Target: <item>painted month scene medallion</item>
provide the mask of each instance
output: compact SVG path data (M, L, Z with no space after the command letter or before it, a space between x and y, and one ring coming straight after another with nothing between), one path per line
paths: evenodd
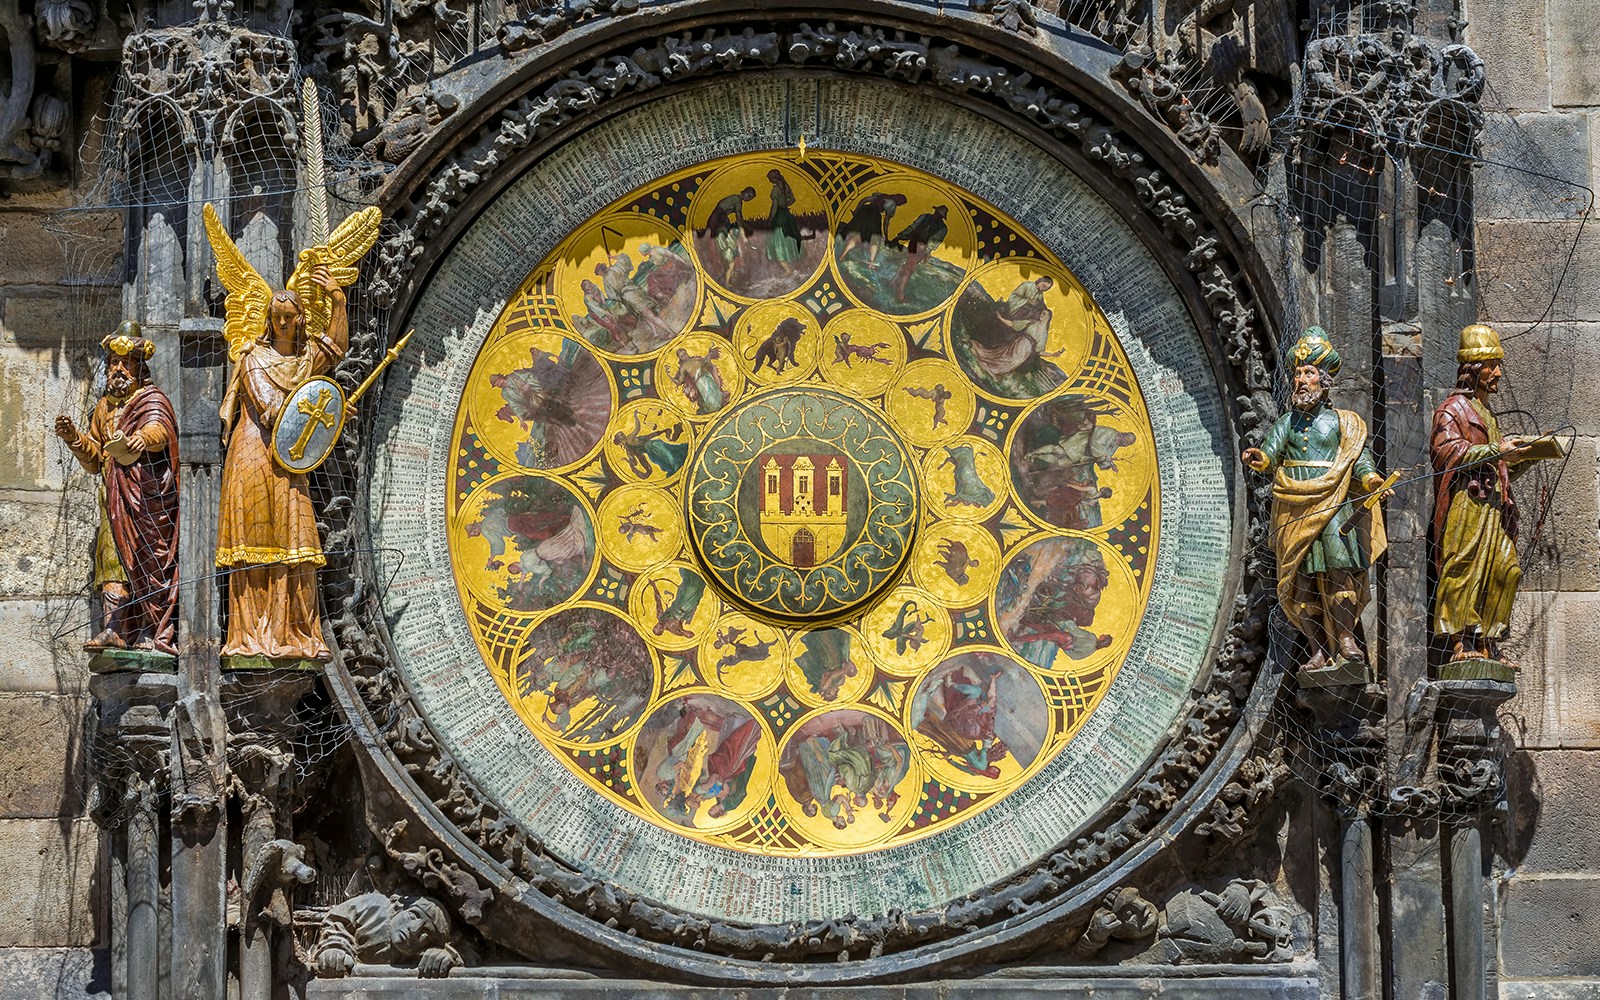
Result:
M578 226L527 275L475 357L457 411L448 534L456 587L484 667L528 734L585 789L673 838L755 855L803 859L877 852L933 836L1003 804L1058 759L1101 702L1128 656L1151 594L1163 507L1152 418L1115 325L1058 257L999 210L935 177L896 163L836 152L775 151L717 160L649 183Z

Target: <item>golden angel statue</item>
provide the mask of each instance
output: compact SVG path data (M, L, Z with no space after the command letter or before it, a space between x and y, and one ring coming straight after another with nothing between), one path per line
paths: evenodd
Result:
M208 237L217 259L217 275L227 291L224 331L233 368L221 409L223 431L227 445L221 488L216 566L229 574L227 631L222 653L226 657L257 657L275 660L326 660L330 655L321 631L316 588L316 569L325 563L305 474L287 470L275 460L271 442L274 426L289 396L306 380L331 370L344 355L349 342L344 287L356 281L356 264L375 243L381 221L380 209L370 206L346 218L323 244L303 251L285 290L274 291L242 255L209 203L203 212Z

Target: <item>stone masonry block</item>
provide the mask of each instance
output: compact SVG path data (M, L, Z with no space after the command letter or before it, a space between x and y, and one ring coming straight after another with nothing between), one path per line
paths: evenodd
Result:
M60 490L76 478L87 476L53 432L55 416L64 412L82 427L93 404L88 355L72 356L60 351L27 351L0 346L0 426L7 430L5 445L0 451L0 490Z
M1499 984L1499 1000L1592 1000L1600 995L1600 979L1569 978L1557 980L1530 980L1522 981L1502 979Z
M1474 184L1475 210L1479 219L1575 219L1588 202L1586 188L1590 173L1589 116L1579 113L1547 113L1515 114L1487 113L1481 138L1481 154L1485 162L1477 172Z
M1600 105L1600 37L1595 30L1594 18L1595 10L1591 0L1548 0L1549 32L1548 40L1552 104L1559 106L1587 106Z
M1595 238L1592 227L1581 228L1578 221L1517 221L1485 221L1477 227L1477 259L1480 314L1486 322L1534 322L1550 316L1565 321L1600 321L1600 239Z
M27 694L0 695L0 733L5 733L7 752L0 756L0 817L13 818L71 817L82 813L87 794L86 751L86 701L83 697Z
M1502 728L1520 748L1554 748L1560 746L1559 682L1564 663L1564 637L1557 624L1563 621L1563 594L1523 589L1518 592L1507 637L1502 646L1503 653L1521 667L1517 680L1517 695L1500 709L1499 715Z
M58 348L98 356L100 339L114 330L121 320L121 295L116 288L79 287L67 288L52 287L21 289L6 295L0 321L0 343L20 345L25 348Z
M1465 40L1487 62L1492 104L1518 109L1538 109L1548 107L1550 100L1549 66L1546 48L1546 0L1464 0L1465 16L1468 23Z
M1506 354L1504 375L1499 396L1493 403L1496 409L1528 411L1538 429L1549 430L1570 423L1580 436L1600 436L1600 409L1590 404L1600 398L1600 323L1539 324L1506 323L1498 325ZM1519 424L1515 431L1533 430ZM1509 433L1514 430L1508 421L1504 430Z
M1600 773L1600 751L1585 750L1531 751L1529 800L1537 800L1537 814L1527 831L1526 849L1517 868L1519 874L1571 874L1600 875L1600 838L1594 835L1600 828L1600 797L1595 794L1595 779Z
M1600 594L1551 593L1525 590L1519 593L1505 653L1522 667L1517 679L1518 695L1500 710L1501 725L1516 744L1528 750L1600 747L1600 674L1588 666L1600 656Z
M1579 437L1574 440L1564 466L1557 459L1536 464L1512 482L1521 515L1518 545L1525 585L1534 590L1585 592L1600 590L1600 500L1596 500L1600 484L1600 465L1595 438Z
M1600 877L1544 877L1513 878L1504 887L1500 939L1502 974L1508 978L1590 976L1600 974Z
M55 599L42 602L36 599L0 600L0 692L45 692L66 693L80 691L88 684L87 655L80 648L88 633L90 610L87 601L80 597Z
M95 944L98 936L104 850L100 829L90 820L0 819L0 884L7 888L0 896L0 947L69 947Z
M1564 595L1562 618L1556 627L1560 630L1563 658L1557 670L1555 684L1559 738L1561 747L1600 747L1600 674L1592 666L1600 656L1600 595Z
M59 493L24 491L0 491L0 537L6 541L0 552L0 599L87 594L92 572L93 549L99 516L95 479L85 474L75 485L82 487ZM88 638L85 632L77 640Z
M5 983L4 996L18 1000L110 1000L112 982L108 951L83 948L18 948L0 950L0 983Z
M60 284L72 275L68 248L60 238L48 228L52 217L49 212L0 212L0 284L30 284L37 285Z

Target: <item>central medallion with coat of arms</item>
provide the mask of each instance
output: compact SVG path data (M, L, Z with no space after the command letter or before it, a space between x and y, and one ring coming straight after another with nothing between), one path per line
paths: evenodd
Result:
M696 556L725 594L761 612L784 617L824 617L842 614L871 600L897 576L910 550L921 512L920 489L911 457L900 437L881 416L840 393L811 388L773 390L734 407L709 428L686 476L686 520Z

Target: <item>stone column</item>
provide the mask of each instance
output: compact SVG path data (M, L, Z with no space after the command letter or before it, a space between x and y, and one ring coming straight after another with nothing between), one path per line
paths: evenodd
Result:
M126 673L96 675L90 684L98 708L100 759L109 763L101 775L102 815L113 836L113 855L121 862L115 866L122 879L121 891L111 894L122 904L111 915L113 953L124 962L118 978L127 1000L157 1000L162 994L160 980L161 958L169 947L160 934L161 882L163 859L160 806L166 790L172 714L176 692L175 678L169 675Z
M1448 856L1450 876L1451 976L1453 1000L1485 1000L1490 995L1484 921L1486 862L1483 846L1483 829L1487 814L1502 802L1504 784L1498 706L1516 695L1515 683L1493 680L1444 680L1437 682L1441 690L1439 710L1439 772L1443 814L1448 820Z
M1302 674L1296 700L1311 713L1318 732L1312 747L1317 758L1319 790L1339 818L1339 855L1340 967L1341 995L1347 1000L1378 1000L1382 997L1380 936L1372 808L1381 788L1383 688L1375 683L1355 684L1321 683Z

